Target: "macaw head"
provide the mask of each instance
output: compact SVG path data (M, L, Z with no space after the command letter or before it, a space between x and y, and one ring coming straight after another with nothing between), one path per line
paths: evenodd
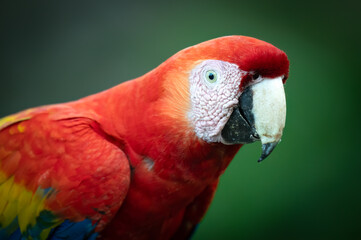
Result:
M159 67L165 72L164 90L167 101L167 106L172 106L170 111L174 115L182 116L195 136L202 141L209 143L221 143L226 145L243 144L261 141L262 145L262 153L259 162L268 156L279 142L285 125L286 111L285 95L283 86L288 76L289 62L285 53L272 45L263 41L254 38L242 36L229 36L211 40L185 49L176 54Z

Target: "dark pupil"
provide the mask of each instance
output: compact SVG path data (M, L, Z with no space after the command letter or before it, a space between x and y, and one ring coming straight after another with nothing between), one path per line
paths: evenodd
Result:
M209 73L209 79L212 80L214 79L214 74L213 73Z

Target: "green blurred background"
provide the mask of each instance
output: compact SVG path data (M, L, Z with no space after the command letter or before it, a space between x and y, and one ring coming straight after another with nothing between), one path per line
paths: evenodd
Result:
M267 41L284 50L290 58L290 76L286 86L288 106L287 124L282 142L268 159L259 165L256 161L260 154L260 143L244 146L222 177L218 191L208 212L195 235L194 240L208 239L361 239L361 160L359 156L360 144L360 75L356 70L360 70L361 5L356 1L203 1L142 1L7 1L0 2L0 117L30 107L73 100L111 87L123 81L140 76L158 65L179 50L206 40L225 35L248 35Z

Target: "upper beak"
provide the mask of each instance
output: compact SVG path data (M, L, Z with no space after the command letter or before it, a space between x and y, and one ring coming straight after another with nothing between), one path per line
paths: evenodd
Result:
M233 111L221 134L224 143L229 144L242 144L249 143L260 140L262 144L262 153L259 162L265 159L273 150L281 139L286 117L286 105L285 94L283 86L282 77L278 77L276 78L265 78L259 82L246 88L242 93L239 100L239 105Z

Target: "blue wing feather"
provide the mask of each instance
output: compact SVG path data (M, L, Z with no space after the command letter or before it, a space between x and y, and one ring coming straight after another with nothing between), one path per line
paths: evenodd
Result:
M2 229L0 225L0 239L18 240L19 240L22 238L21 234L19 226L18 228L18 223L17 216L9 225Z
M25 232L21 233L20 229L18 226L18 221L16 217L11 224L5 228L0 228L0 240L20 240L31 239L36 240L40 239L40 235L43 230L50 228L56 224L56 218L50 211L44 210L39 214L36 220L36 224L27 228ZM92 224L92 222L89 218L79 222L72 222L68 220L63 221L60 225L52 229L51 230L47 238L49 240L86 240L95 240L98 234L95 231L96 224Z
M80 240L87 239L92 240L96 238L98 234L94 232L96 225L97 224L92 224L92 222L90 219L86 219L80 222L72 222L68 220L66 220L60 225L52 230L49 235L48 239L51 240L60 240L69 239Z

